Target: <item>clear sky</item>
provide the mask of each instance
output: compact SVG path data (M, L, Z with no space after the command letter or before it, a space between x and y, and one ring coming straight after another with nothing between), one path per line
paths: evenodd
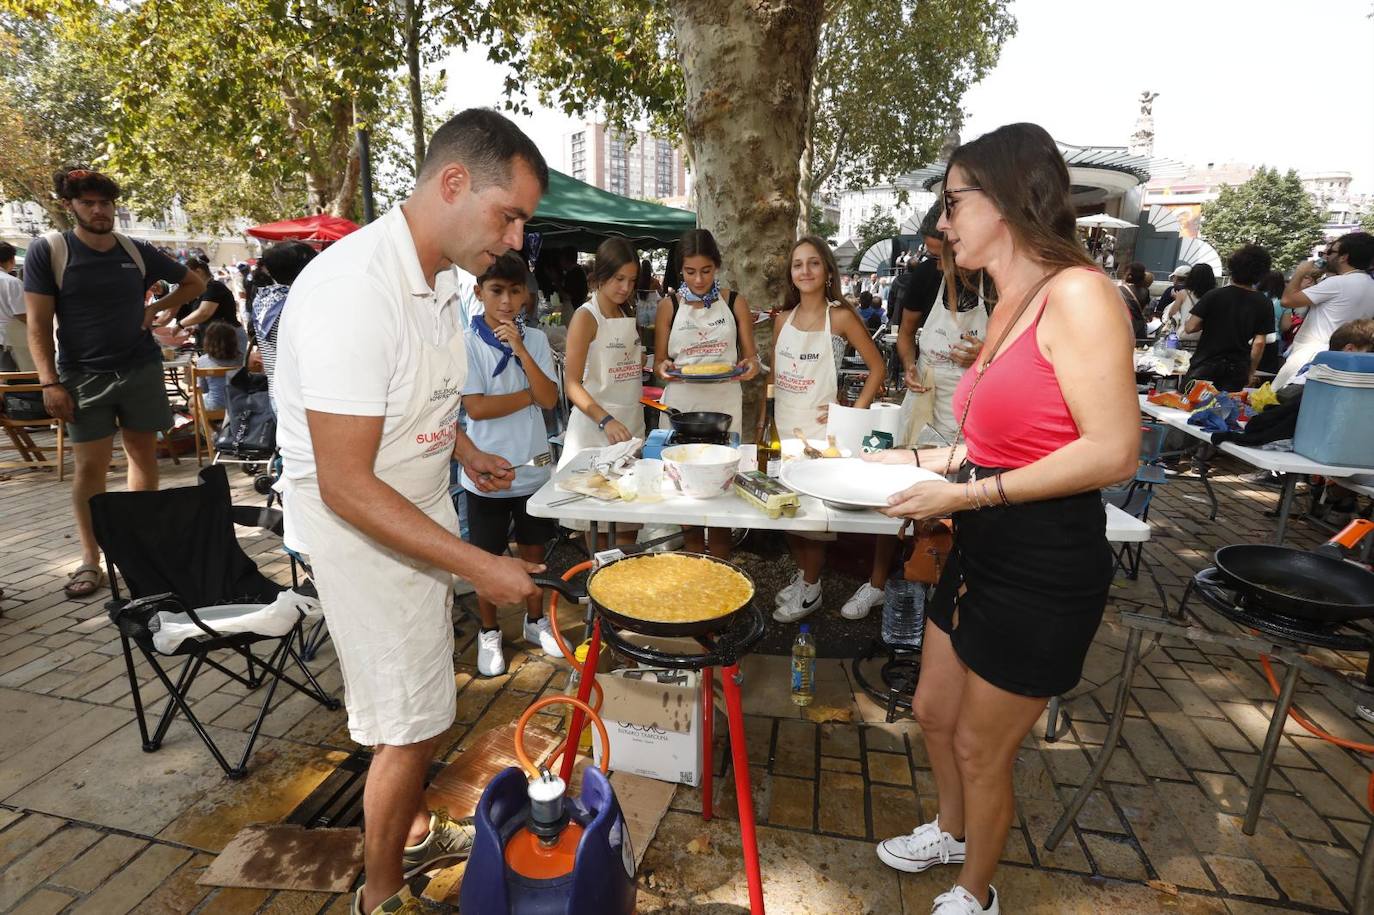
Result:
M1355 190L1374 191L1374 0L1152 0L1148 4L1076 2L1072 0L1014 0L1019 33L1004 47L996 69L965 96L965 141L1007 122L1028 120L1040 123L1061 141L1086 145L1125 145L1134 128L1140 91L1147 89L1160 93L1154 104L1155 154L1195 165L1233 161L1305 170L1344 170L1353 174ZM477 50L454 55L449 64L449 103L454 107L499 104L503 71ZM536 117L518 119L556 169L563 166L562 136L578 123L556 111L536 107Z
M1154 104L1155 154L1193 164L1232 161L1308 170L1344 170L1353 174L1355 188L1374 193L1374 21L1372 0L1321 0L1303 4L1288 0L1153 0L1147 4L1070 2L1066 0L1015 0L1018 34L1004 46L996 69L965 96L965 141L1004 123L1023 120L1037 121L1061 141L1086 145L1125 145L1136 124L1139 94L1144 88L1160 93Z

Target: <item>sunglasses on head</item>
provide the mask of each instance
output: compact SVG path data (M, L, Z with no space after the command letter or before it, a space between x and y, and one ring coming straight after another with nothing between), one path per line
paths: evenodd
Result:
M945 189L943 197L943 202L944 212L947 219L952 218L953 212L958 200L954 195L967 192L980 191L983 189L978 186L968 186L964 187Z

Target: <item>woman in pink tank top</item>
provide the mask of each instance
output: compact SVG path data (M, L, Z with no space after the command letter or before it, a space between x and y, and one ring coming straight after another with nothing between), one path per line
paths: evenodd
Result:
M984 347L955 390L954 412L962 431L953 448L885 452L874 460L914 462L939 471L959 470L957 481L921 483L891 497L888 514L920 520L953 517L956 541L927 610L921 673L912 709L922 729L939 793L939 817L877 847L880 859L897 869L916 873L941 864L961 865L952 888L935 899L935 915L970 915L1001 910L992 881L1014 814L1012 767L1021 742L1044 710L1048 699L1074 687L1102 616L1114 568L1099 489L1132 475L1140 446L1130 324L1115 287L1090 260L1076 239L1068 170L1052 138L1038 125L1014 123L960 147L950 158L943 185L946 288L953 288L955 273L984 269L996 285L999 301L990 319Z

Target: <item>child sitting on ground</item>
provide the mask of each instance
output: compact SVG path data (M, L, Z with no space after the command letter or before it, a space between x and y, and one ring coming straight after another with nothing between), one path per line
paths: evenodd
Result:
M557 535L556 521L528 516L525 509L529 497L552 475L542 409L553 408L558 395L551 349L542 330L523 326L522 313L528 296L526 264L519 255L509 252L496 260L478 279L478 297L486 313L473 316L466 338L468 369L462 402L468 418L467 433L479 450L501 456L517 469L511 489L482 494L464 470L461 479L467 506L470 543L498 556L507 551L512 525L519 558L536 563L542 562L545 545ZM500 676L506 669L495 606L479 597L478 604L482 627L478 640L478 672L485 676ZM526 640L541 647L548 656L562 656L543 610L543 594L527 599L523 632Z

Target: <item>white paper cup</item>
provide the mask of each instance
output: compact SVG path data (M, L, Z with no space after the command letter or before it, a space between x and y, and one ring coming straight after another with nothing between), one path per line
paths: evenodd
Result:
M738 448L740 455L740 459L739 472L749 472L757 469L757 444L741 444Z
M658 459L642 458L635 465L634 476L637 493L640 500L647 501L653 501L662 499L662 487L664 475L664 466L663 461Z

